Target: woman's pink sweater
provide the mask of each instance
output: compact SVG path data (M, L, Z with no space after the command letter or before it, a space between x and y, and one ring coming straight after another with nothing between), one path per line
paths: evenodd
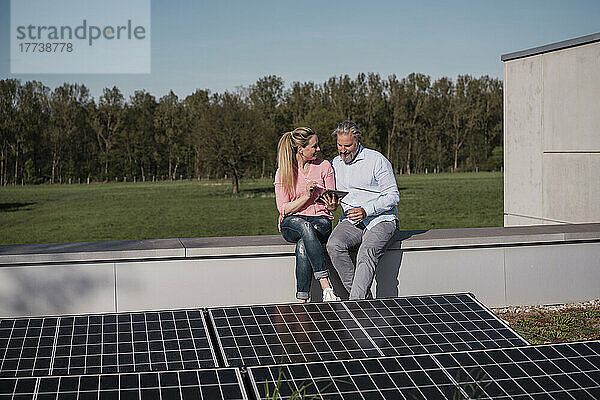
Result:
M277 208L282 217L284 214L284 205L303 196L306 191L307 182L315 181L318 185L327 189L335 190L335 180L333 168L330 163L326 160L319 158L311 162L310 168L306 176L300 169L298 171L295 188L293 193L288 193L283 184L279 175L279 169L276 173L274 182ZM314 216L325 216L333 220L333 214L321 203L315 203L315 199L325 190L319 187L315 187L311 197L301 209L294 213L295 215Z

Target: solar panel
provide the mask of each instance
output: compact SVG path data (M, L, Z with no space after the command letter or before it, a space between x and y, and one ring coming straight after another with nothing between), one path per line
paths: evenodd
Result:
M341 359L361 358L379 356L383 355L348 311L342 303L316 303L308 304L277 305L210 309L209 314L216 329L218 340L226 366L259 365Z
M281 399L291 398L294 392L325 399L466 399L600 399L600 341L557 344L500 349L407 356L383 357L372 359L333 361L273 366L256 366L248 369L252 388L257 398L270 398L277 389Z
M528 343L471 296L466 294L452 295L420 296L413 297L326 303L218 308L209 309L209 316L216 330L216 334L226 366L245 366L279 364L316 361L354 359L388 355L423 354L454 351L521 346Z
M32 378L0 378L0 398L19 400L33 399L42 400L70 399L89 400L119 399L124 400L133 399L152 400L161 399L165 400L190 399L216 399L246 400L247 398L239 369L230 368L214 369L133 373L94 375L82 375L38 377Z
M375 399L464 399L462 393L442 369L438 366L431 355L420 355L418 356L392 357L372 359L335 361L301 364L251 367L248 371L254 393L258 399L273 398L273 393L277 391L282 399L291 399L296 391L310 398L322 398L330 400Z
M511 347L529 344L480 303L473 296L466 294L452 295L425 296L346 302L347 307L384 355L428 354L433 353Z
M0 377L17 376L69 375L194 369L217 366L215 354L210 342L203 314L200 310L125 313L39 318L5 319L0 321Z
M473 398L513 399L524 398L600 399L600 340L591 342L571 343L460 353L441 354L434 356L438 361L461 387L466 394Z
M0 321L0 376L15 376L19 370L21 375L48 375L50 371L54 345L54 341L58 324L59 318L52 317L50 318L37 318Z

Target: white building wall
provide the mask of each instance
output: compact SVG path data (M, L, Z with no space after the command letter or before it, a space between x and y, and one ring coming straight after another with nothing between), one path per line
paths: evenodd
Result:
M504 147L505 151L504 200L504 226L568 223L588 223L600 221L600 41L504 61Z

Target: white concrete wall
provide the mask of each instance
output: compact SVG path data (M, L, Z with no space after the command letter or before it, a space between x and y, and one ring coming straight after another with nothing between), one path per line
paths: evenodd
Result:
M166 309L215 306L289 302L295 301L295 293L294 256L279 256L275 257L263 257L172 260L144 262L128 262L116 263L117 276L116 285L116 308L120 311L129 311L153 309Z
M92 262L81 264L63 264L0 267L0 317L13 315L18 316L24 316L74 314L93 312L110 312L115 310L115 286L114 263L97 263Z
M512 60L504 62L504 222L504 226L600 222L600 41Z

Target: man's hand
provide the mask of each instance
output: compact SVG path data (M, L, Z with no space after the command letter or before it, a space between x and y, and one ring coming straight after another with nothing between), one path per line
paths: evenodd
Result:
M361 221L365 218L366 218L366 211L361 207L357 207L349 210L346 214L346 215L352 222L357 223Z
M332 212L336 210L339 204L339 198L333 193L328 193L322 197L324 203L326 208L330 211L332 211Z

